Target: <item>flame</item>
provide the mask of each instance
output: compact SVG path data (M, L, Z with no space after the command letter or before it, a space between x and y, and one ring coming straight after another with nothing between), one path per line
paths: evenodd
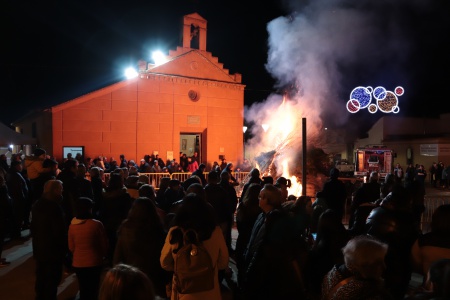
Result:
M286 159L282 162L282 167L283 171L282 176L286 178L291 180L291 187L287 189L288 191L288 195L295 195L296 197L300 197L302 193L302 184L300 183L295 175L290 175L289 172L288 165L289 161L290 160Z

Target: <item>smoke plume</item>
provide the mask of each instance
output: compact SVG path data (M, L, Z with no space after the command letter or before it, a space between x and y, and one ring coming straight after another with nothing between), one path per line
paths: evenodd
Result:
M266 69L276 80L276 88L285 92L271 95L263 101L246 108L245 115L246 121L255 124L252 129L253 138L246 146L247 153L257 156L261 153L275 150L278 154L273 162L280 167L281 160L287 159L296 160L301 149L301 119L306 117L308 142L320 147L323 140L324 123L328 127L345 127L349 133L358 124L352 124L345 106L352 89L357 86L405 86L408 79L403 67L408 60L411 47L410 20L404 17L409 13L423 8L414 1L373 1L315 0L308 3L303 1L300 5L290 7L291 15L281 16L268 23L267 28L269 34L268 43L269 48ZM262 124L269 125L267 132L260 128Z

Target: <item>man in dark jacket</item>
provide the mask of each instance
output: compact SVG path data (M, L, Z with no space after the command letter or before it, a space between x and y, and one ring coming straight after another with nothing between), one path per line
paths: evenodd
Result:
M205 187L207 183L207 181L205 177L204 172L206 168L205 164L202 163L198 166L200 167L191 174L199 177L202 182L203 187Z
M57 300L57 288L62 278L63 265L65 257L68 252L67 239L67 226L61 205L63 186L62 182L58 180L50 180L45 183L44 190L42 197L36 201L32 208L31 234L32 238L33 256L36 263L36 281L35 286L36 296L36 300Z
M302 299L304 295L302 281L296 267L296 257L300 250L298 242L301 239L295 238L296 234L293 218L290 218L288 213L282 209L282 200L281 192L278 188L271 184L266 184L259 194L259 205L263 212L258 217L254 225L248 245L245 254L245 259L243 268L245 272L240 288L242 299Z
M333 209L339 216L341 220L343 218L347 196L346 188L344 183L338 179L340 174L339 170L333 167L330 171L330 176L329 180L325 182L322 191L324 195L325 200L328 206L328 208Z
M11 233L11 238L15 239L21 237L21 231L23 223L28 223L29 215L25 216L27 211L27 207L29 202L29 191L27 183L25 179L21 174L22 170L22 166L21 162L17 161L13 161L9 170L6 182L7 184L10 196L12 199L13 215L13 219Z

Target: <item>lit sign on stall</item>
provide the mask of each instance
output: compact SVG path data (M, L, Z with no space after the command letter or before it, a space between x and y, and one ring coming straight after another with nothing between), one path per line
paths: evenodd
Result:
M398 96L402 96L404 93L403 87L399 86L395 88L393 92L387 90L383 87L379 86L375 88L369 87L363 87L359 86L359 87L354 88L350 94L350 100L348 100L346 105L347 109L350 113L355 113L361 110L367 108L370 113L374 114L379 110L384 113L397 113L401 110L398 105ZM375 100L373 104L372 102L373 98Z

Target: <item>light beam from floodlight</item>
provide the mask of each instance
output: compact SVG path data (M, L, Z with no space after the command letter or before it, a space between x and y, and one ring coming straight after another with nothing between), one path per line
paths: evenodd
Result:
M127 79L131 79L137 77L138 75L138 73L134 68L130 67L125 70L125 77L126 75Z
M166 63L168 61L165 55L160 51L156 51L152 52L152 58L154 62L155 65L160 65Z

